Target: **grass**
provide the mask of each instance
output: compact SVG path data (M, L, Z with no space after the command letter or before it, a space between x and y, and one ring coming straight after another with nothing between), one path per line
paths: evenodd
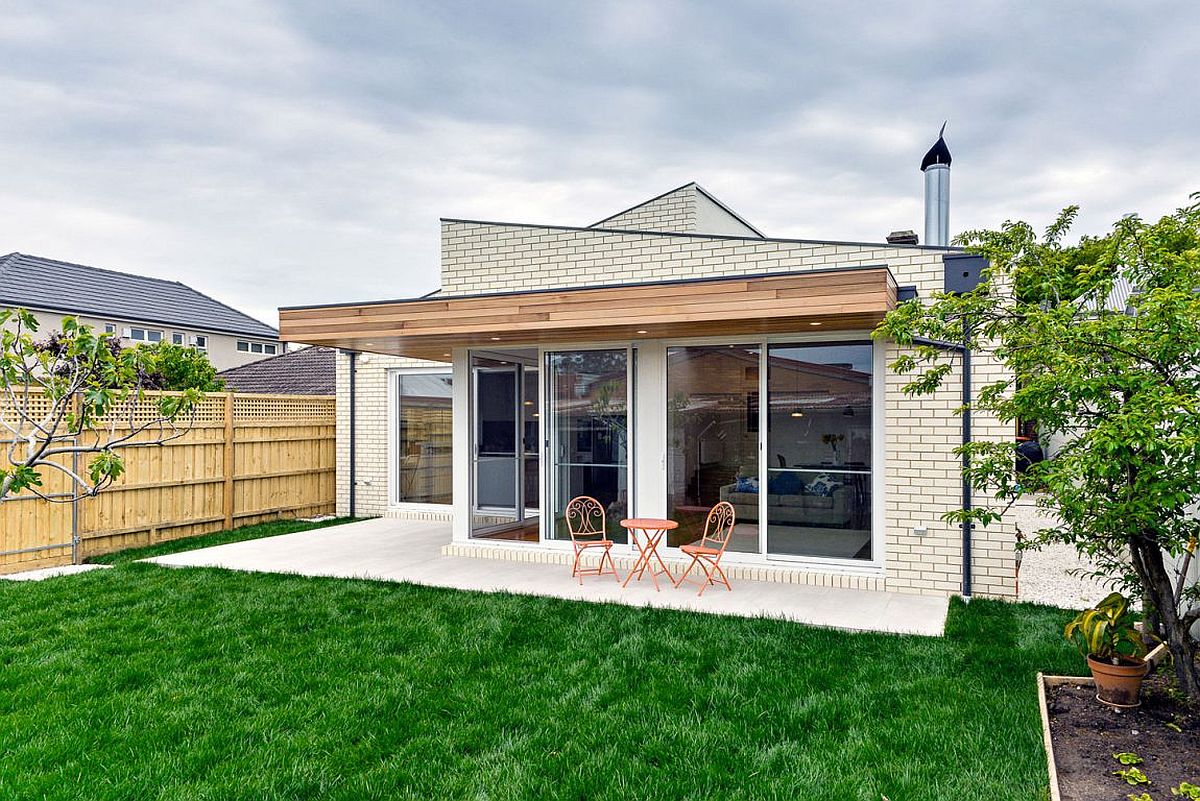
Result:
M1070 614L1051 608L984 601L952 602L946 638L843 633L780 622L370 582L124 564L113 569L20 585L0 581L0 798L177 799L556 799L922 799L1044 799L1047 781L1034 684L1036 670L1079 674L1085 666L1059 634Z
M152 545L118 551L89 558L87 562L111 565L123 564L147 558L237 542L321 528L351 522L356 518L343 517L319 521L281 520L236 528L193 537L160 542Z

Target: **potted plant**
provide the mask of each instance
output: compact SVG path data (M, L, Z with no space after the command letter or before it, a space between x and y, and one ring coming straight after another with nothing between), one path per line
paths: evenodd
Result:
M1146 650L1141 634L1135 626L1135 617L1126 598L1115 591L1094 607L1082 612L1065 627L1064 636L1078 646L1086 658L1097 688L1097 697L1101 702L1118 707L1135 707L1140 704L1139 697L1142 681L1150 666L1143 660Z

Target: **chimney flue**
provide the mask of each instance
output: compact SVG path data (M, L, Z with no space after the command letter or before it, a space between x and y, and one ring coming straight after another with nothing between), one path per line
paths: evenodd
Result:
M924 239L927 246L947 246L949 242L949 204L951 155L944 139L945 122L943 123L938 140L925 155L920 166L925 178L925 193L924 197L925 225Z

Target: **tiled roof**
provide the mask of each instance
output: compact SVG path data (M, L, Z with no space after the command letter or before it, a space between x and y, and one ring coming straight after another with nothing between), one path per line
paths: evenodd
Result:
M277 330L179 282L124 273L17 253L0 257L0 306L15 306L137 322L154 323L209 332L237 334L273 339L278 337Z
M314 346L264 359L220 372L219 377L225 381L227 391L273 394L335 395L335 349Z

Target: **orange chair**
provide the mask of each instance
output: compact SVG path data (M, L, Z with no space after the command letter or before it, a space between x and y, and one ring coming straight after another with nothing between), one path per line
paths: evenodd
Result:
M578 578L581 585L583 575L604 575L611 574L620 580L611 556L612 539L607 538L605 509L600 502L589 496L579 496L572 499L567 505L565 512L566 524L571 537L575 555L572 576ZM599 564L594 568L583 568L580 561L587 549L603 549ZM606 561L609 569L605 570Z
M681 551L691 557L692 561L676 583L676 587L680 586L695 566L699 565L705 574L705 581L698 582L701 587L698 595L702 595L705 590L719 581L732 591L731 586L720 565L721 559L731 539L735 521L735 509L729 502L723 501L715 505L710 511L706 519L704 533L699 542L680 546Z

